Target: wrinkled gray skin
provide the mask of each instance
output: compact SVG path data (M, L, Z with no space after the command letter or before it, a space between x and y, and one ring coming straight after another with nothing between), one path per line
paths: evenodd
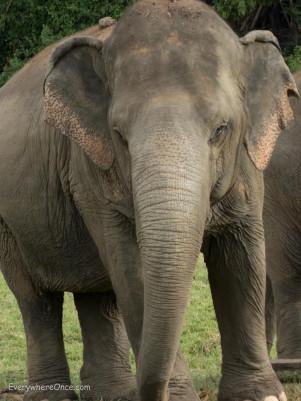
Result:
M300 191L301 187L301 103L294 100L293 107L296 119L293 125L279 138L270 164L264 174L265 185L264 218L268 280L267 291L267 337L269 349L271 349L275 333L277 335L277 353L280 358L296 359L301 357L301 249L300 245L301 237L300 203L301 195ZM301 70L294 75L300 92L301 89Z
M63 342L61 314L64 290L73 292L83 333L84 363L81 373L82 383L91 385L91 391L81 395L88 400L113 399L121 396L142 401L194 401L198 399L179 349L181 330L197 257L202 244L209 270L210 282L222 340L223 359L219 401L270 400L286 399L271 367L266 346L264 310L265 278L265 257L262 219L263 185L262 171L267 164L279 132L292 117L287 95L296 95L294 81L282 58L275 38L270 32L253 33L240 41L230 28L207 6L198 1L143 0L135 4L120 20L110 37L102 43L93 29L85 33L89 36L69 40L57 46L52 56L50 48L37 56L0 91L0 216L0 262L5 279L16 297L22 313L27 340L29 383L70 383ZM50 392L25 394L25 401L76 399L74 392ZM137 375L136 382L129 368L127 335L136 355ZM119 309L125 322L126 332L120 317Z

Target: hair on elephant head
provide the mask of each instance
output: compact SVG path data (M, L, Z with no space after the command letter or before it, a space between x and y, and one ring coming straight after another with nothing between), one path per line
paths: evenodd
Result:
M233 186L243 158L250 157L255 170L263 170L268 163L278 135L292 117L288 96L297 94L295 83L280 53L277 41L270 32L253 32L240 40L224 21L210 8L200 1L141 0L130 7L117 24L111 36L103 43L88 37L71 39L60 44L53 54L45 83L45 102L48 121L77 144L100 169L107 170L113 165L120 169L125 180L131 182L137 241L139 246L144 274L144 309L143 332L138 363L138 378L141 394L160 394L165 390L177 352L188 294L210 207L223 198ZM164 347L160 352L154 352L159 338Z

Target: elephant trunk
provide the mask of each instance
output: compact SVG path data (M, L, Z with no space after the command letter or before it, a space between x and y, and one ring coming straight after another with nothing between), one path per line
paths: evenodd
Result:
M180 340L181 331L197 258L199 254L205 223L209 207L209 178L205 175L208 171L209 156L206 143L202 149L199 132L188 133L173 127L172 131L159 129L148 136L144 134L144 143L136 146L132 146L132 178L135 204L137 235L143 268L144 280L144 313L143 330L138 365L138 382L141 400L146 401L167 399L167 386L174 364Z

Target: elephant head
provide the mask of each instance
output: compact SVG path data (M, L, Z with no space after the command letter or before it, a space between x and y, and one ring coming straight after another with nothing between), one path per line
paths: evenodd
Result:
M242 157L250 157L255 169L263 170L268 162L278 135L292 117L288 96L297 94L295 83L281 55L277 41L270 32L253 32L240 40L216 13L200 1L188 0L184 2L161 0L141 0L131 7L120 20L111 36L103 43L94 38L87 37L73 38L59 45L52 55L44 89L47 118L61 133L70 137L95 164L97 169L107 170L116 165L133 192L136 233L144 272L144 319L138 370L141 387L155 378L157 383L165 383L171 372L178 346L184 314L196 260L200 249L210 207L221 199L233 185ZM153 353L159 341L162 352Z

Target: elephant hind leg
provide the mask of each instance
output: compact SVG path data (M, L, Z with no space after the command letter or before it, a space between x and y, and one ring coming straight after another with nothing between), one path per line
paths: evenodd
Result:
M276 304L277 324L277 352L279 358L288 359L301 359L301 284L300 279L298 280L290 279L289 281L285 280L280 283L275 284L274 288Z
M15 296L21 311L26 336L27 348L27 363L29 383L29 388L24 397L24 401L38 401L51 399L52 401L71 400L77 399L76 393L62 386L70 386L70 382L69 371L65 354L64 348L62 328L62 315L63 293L46 293L39 290L34 286L28 273L20 251L16 242L12 234L6 225L2 221L0 227L0 264L5 280ZM51 386L55 384L62 385L60 389L56 391L50 389L42 389L41 386Z
M266 210L265 228L266 240L266 255L268 276L272 284L276 322L277 352L279 358L288 359L301 358L301 248L300 241L301 231L297 226L298 216L289 219L280 214L274 214L270 211Z
M267 235L267 261L268 275L272 283L276 316L277 352L279 358L290 359L301 358L301 259L300 230L290 222L279 221L280 226L274 228L272 240Z
M85 400L97 401L101 399L117 399L130 398L129 395L135 391L136 384L135 379L132 373L129 361L129 344L123 322L117 307L114 293L112 291L102 294L100 293L74 294L74 299L78 313L82 332L84 347L84 362L81 371L81 378L82 384L88 388L82 391L81 398Z
M277 343L277 351L279 358L288 359L301 359L301 302L299 303L295 303L289 306L289 311L282 308L280 310L280 315L277 316L280 322L278 327L279 339ZM296 316L298 316L297 320L295 327L290 327ZM282 313L285 317L279 317Z
M273 344L275 336L276 330L276 320L275 307L273 290L271 281L269 277L267 275L266 296L265 314L266 318L266 329L267 345L269 353L270 354Z

